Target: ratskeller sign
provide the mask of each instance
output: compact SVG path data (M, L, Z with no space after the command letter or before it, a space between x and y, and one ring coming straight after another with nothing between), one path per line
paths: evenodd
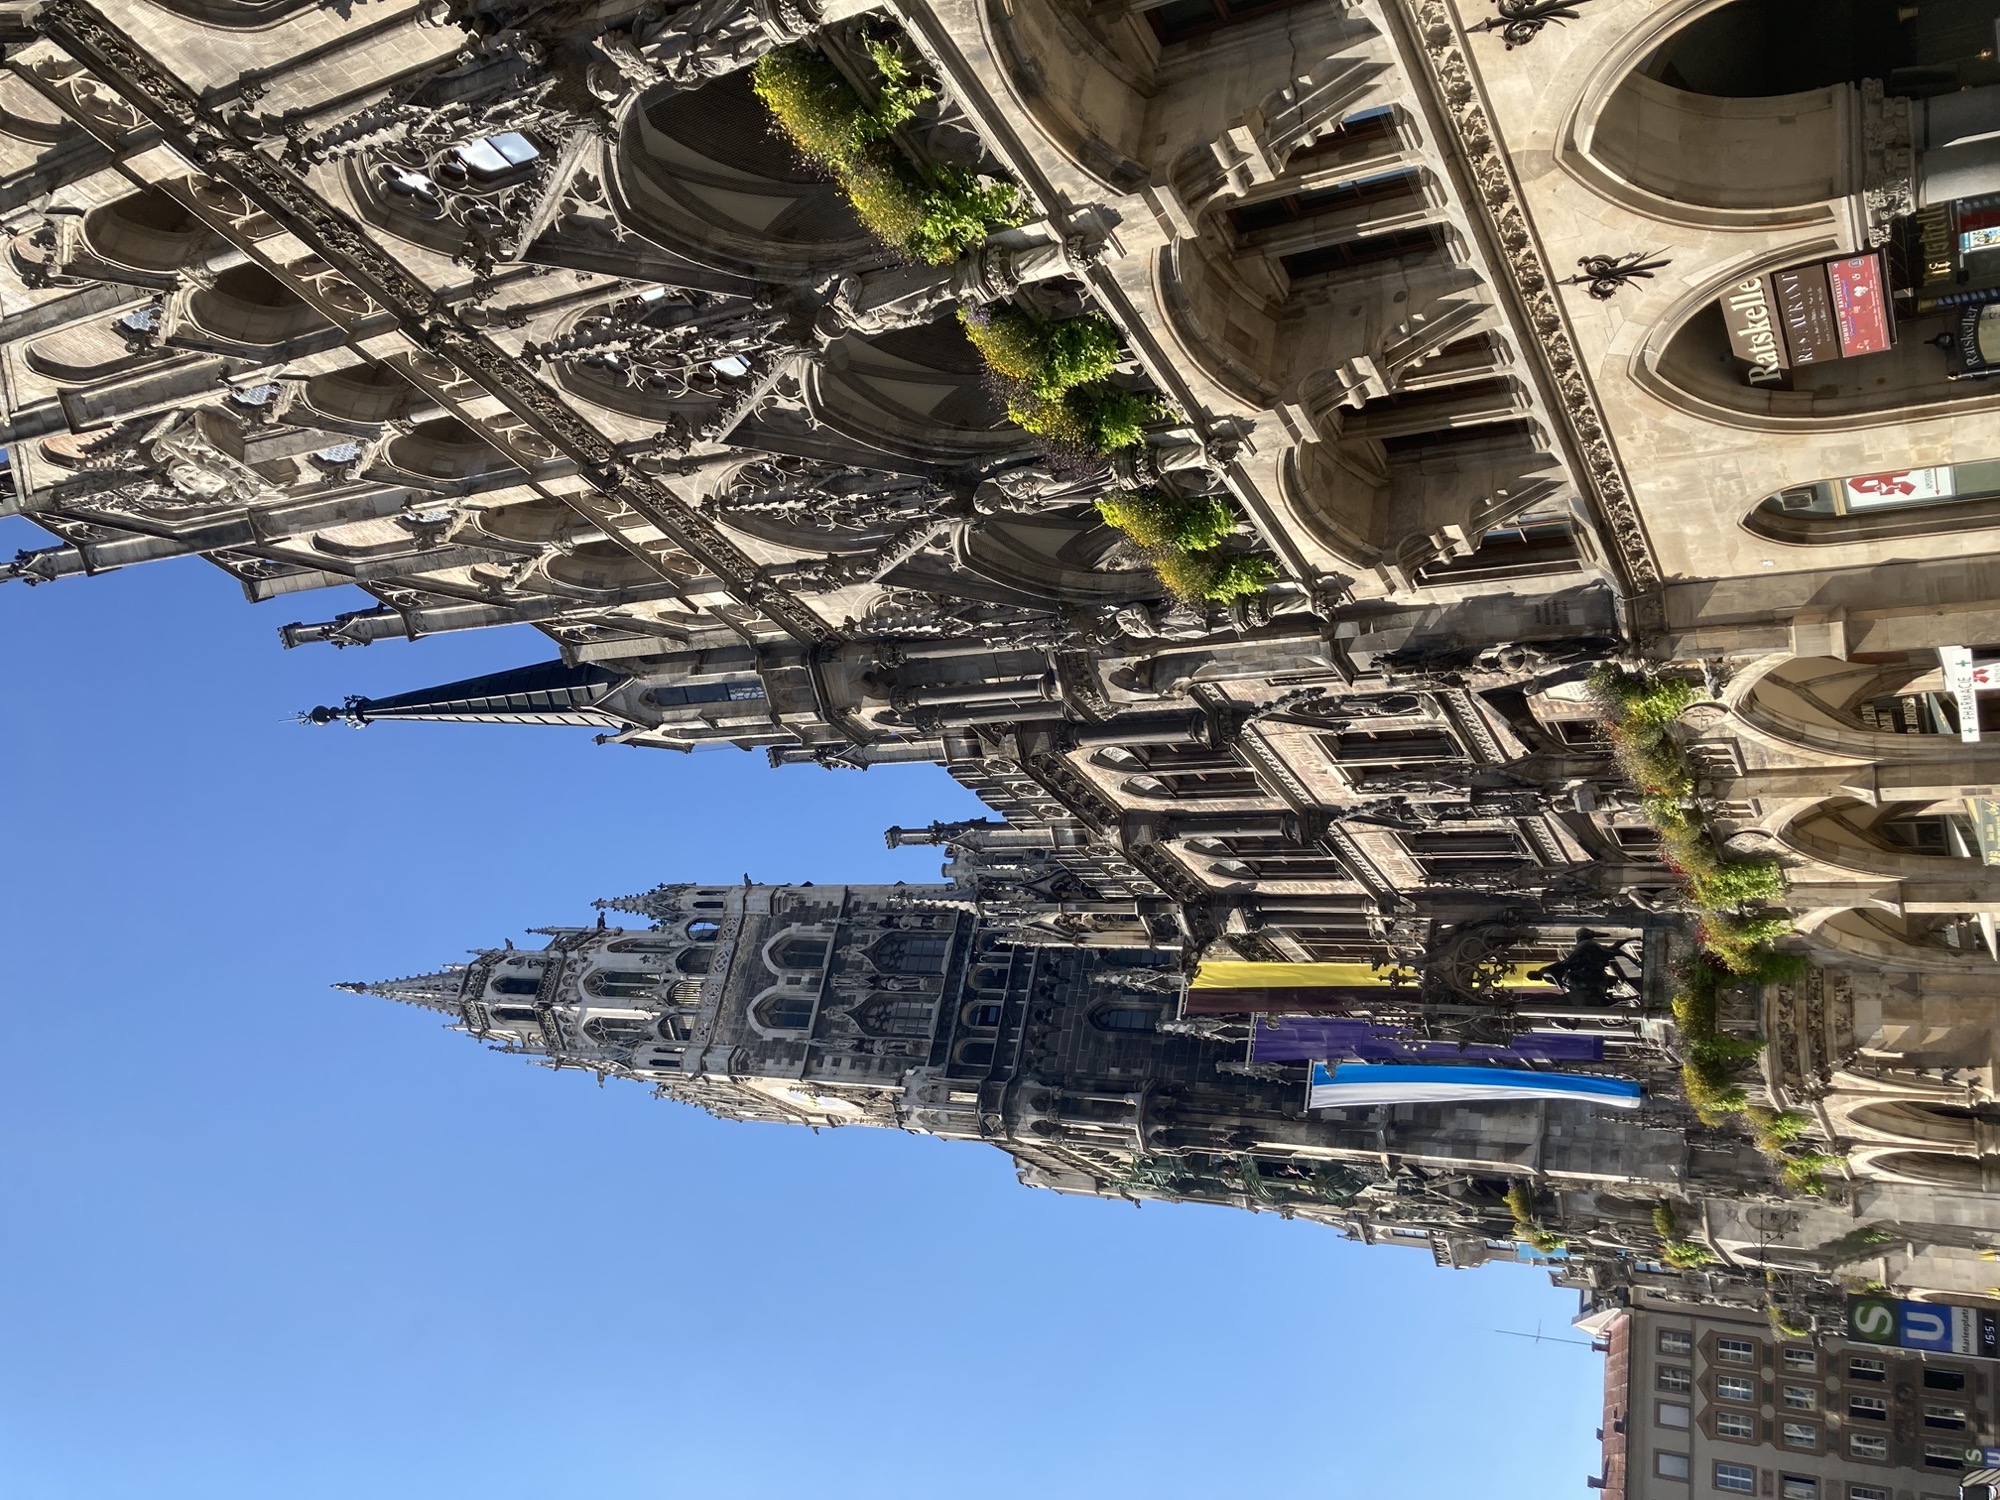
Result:
M1744 279L1725 292L1719 302L1732 352L1749 365L1746 381L1755 386L1784 386L1788 370L1888 349L1894 340L1878 255L1872 254L1796 267Z

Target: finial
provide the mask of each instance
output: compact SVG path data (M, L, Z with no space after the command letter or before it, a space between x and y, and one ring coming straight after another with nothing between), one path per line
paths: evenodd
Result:
M297 715L300 724L324 725L343 721L354 727L360 727L368 722L365 711L368 700L359 696L349 695L340 707L318 706Z

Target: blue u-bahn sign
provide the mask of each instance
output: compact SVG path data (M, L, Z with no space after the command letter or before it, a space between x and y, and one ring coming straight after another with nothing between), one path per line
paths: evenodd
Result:
M2000 1312L1874 1296L1851 1297L1847 1309L1848 1337L1858 1342L1967 1357L2000 1358Z

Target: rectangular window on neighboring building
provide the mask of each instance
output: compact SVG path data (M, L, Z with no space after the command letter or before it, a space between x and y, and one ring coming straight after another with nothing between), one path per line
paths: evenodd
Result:
M1689 1457L1685 1454L1659 1451L1656 1455L1656 1465L1655 1472L1658 1477L1684 1481L1689 1479L1691 1471Z
M1922 1384L1928 1390L1961 1391L1966 1388L1966 1377L1964 1371L1935 1367L1926 1367L1923 1372Z
M1716 1359L1726 1362L1748 1364L1756 1362L1756 1345L1751 1341L1732 1338L1719 1338L1716 1343Z
M1684 1356L1692 1352L1693 1343L1691 1332L1685 1330L1663 1329L1658 1332L1658 1349L1661 1354Z
M1851 1379L1876 1383L1886 1381L1886 1365L1883 1359L1871 1357L1850 1357L1847 1363L1848 1373Z
M1817 1401L1817 1392L1813 1387L1787 1384L1783 1389L1783 1402L1788 1409L1802 1411L1812 1411L1816 1409Z
M1745 1494L1755 1494L1756 1471L1751 1466L1734 1463L1717 1462L1714 1467L1714 1488L1721 1491Z
M1888 1443L1886 1437L1878 1434L1862 1433L1850 1433L1849 1438L1849 1451L1852 1456L1865 1459L1886 1460L1888 1453Z
M1886 1399L1880 1397L1860 1395L1851 1395L1848 1400L1848 1411L1850 1416L1857 1419L1879 1422L1886 1421L1888 1408Z
M1662 1365L1657 1368L1656 1376L1658 1388L1663 1391L1675 1393L1685 1393L1691 1390L1692 1383L1690 1370L1682 1366Z
M1924 1407L1923 1423L1926 1428L1956 1430L1964 1430L1967 1425L1966 1410L1959 1406L1927 1403Z
M1715 1413L1715 1429L1719 1437L1740 1440L1755 1440L1756 1418L1750 1413L1724 1409Z
M1657 1424L1663 1427L1678 1429L1687 1429L1690 1425L1690 1409L1686 1404L1662 1401L1657 1404Z
M1752 1378L1732 1375L1718 1375L1715 1382L1715 1391L1717 1399L1752 1404L1756 1403L1756 1383Z
M1849 1484L1847 1491L1848 1500L1890 1500L1890 1491L1878 1486L1859 1484Z
M1961 1444L1930 1442L1924 1445L1923 1466L1936 1469L1959 1470L1964 1467L1964 1451Z
M1817 1370L1817 1353L1814 1349L1789 1346L1782 1349L1782 1362L1785 1370L1795 1372L1813 1372Z
M1819 1494L1817 1477L1786 1474L1781 1476L1779 1490L1780 1500L1818 1500Z
M1812 1448L1817 1446L1818 1440L1817 1428L1815 1424L1788 1421L1782 1424L1782 1440L1786 1446L1798 1448Z

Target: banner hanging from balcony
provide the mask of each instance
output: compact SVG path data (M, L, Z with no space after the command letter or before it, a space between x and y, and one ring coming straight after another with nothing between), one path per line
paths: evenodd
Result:
M1189 987L1185 1008L1189 1015L1260 1013L1304 1014L1338 1012L1356 1005L1380 1005L1400 990L1413 999L1417 990L1417 976L1411 969L1375 968L1364 962L1277 963L1227 960L1202 962ZM1513 965L1501 971L1492 983L1524 999L1562 994L1558 986L1529 976L1541 970L1529 965Z
M1604 1037L1588 1033L1557 1031L1526 1031L1504 1044L1461 1043L1413 1037L1405 1027L1356 1019L1321 1016L1281 1016L1259 1022L1253 1027L1251 1062L1288 1062L1321 1060L1392 1061L1429 1060L1471 1062L1596 1062L1604 1057Z
M1365 1107L1377 1105L1548 1099L1592 1103L1611 1108L1639 1108L1643 1096L1639 1084L1619 1079L1483 1065L1436 1065L1417 1063L1329 1063L1317 1060L1311 1064L1307 1105L1308 1109Z

